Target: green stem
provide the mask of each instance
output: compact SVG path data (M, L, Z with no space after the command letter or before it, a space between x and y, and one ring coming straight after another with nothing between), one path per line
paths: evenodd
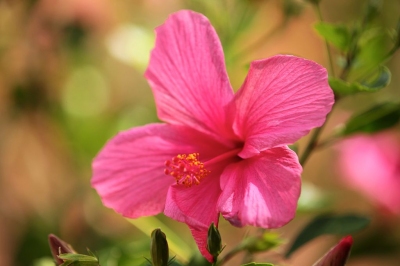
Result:
M311 138L306 147L299 161L302 166L306 163L309 157L317 145L319 137L322 131L326 124L329 117L329 113L326 118L325 123L320 127L315 129L312 134ZM331 50L328 42L325 38L325 43L326 49L328 56L330 72L332 77L334 77L335 76L333 63ZM314 6L317 14L320 21L323 22L323 19L319 3L315 3Z
M242 244L241 246L240 244L226 254L225 256L220 259L218 263L214 264L217 266L218 266L222 265L228 261L237 254L243 250Z
M336 76L335 75L333 62L332 55L331 51L330 46L327 40L325 38L325 44L328 57L329 65L329 72L330 72L332 77ZM322 22L323 22L322 12L321 11L319 3L317 3L313 6L315 6L316 12L321 23Z
M326 122L320 127L314 130L310 140L307 145L305 150L300 158L300 164L304 167L305 162L306 162L314 149L317 145L318 139L321 132Z

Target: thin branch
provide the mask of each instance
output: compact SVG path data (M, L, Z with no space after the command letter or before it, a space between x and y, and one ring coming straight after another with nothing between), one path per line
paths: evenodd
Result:
M335 73L333 61L331 50L330 46L327 40L325 38L325 44L328 57L329 65L329 72L330 72L332 77L335 77ZM314 5L316 12L320 21L320 22L324 22L321 11L320 6L318 3Z

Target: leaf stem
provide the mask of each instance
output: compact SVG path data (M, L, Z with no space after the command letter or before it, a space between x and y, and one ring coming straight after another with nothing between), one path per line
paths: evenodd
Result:
M312 134L311 138L307 145L305 150L300 158L300 164L304 167L305 162L306 162L314 149L317 145L318 139L321 132L326 122L320 127L315 129Z
M335 77L335 74L333 62L332 55L329 43L328 42L325 38L325 44L328 57L329 65L329 72L330 72L332 77ZM317 14L320 21L321 22L323 22L322 12L321 11L319 3L315 3L317 4L314 4L315 9Z

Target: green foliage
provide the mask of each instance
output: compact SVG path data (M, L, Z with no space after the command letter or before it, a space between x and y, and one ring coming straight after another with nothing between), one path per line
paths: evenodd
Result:
M344 235L350 234L359 231L364 228L369 224L370 221L371 220L363 216L351 214L341 215L324 214L316 217L310 223L306 225L295 239L293 243L285 255L286 258L299 248L316 237L327 234Z
M380 66L372 73L368 77L356 82L348 82L341 79L330 77L329 80L329 84L335 93L336 94L342 96L354 94L360 92L375 92L385 87L390 83L391 77L391 73L389 69L384 66Z
M348 27L347 27L343 25L336 25L328 23L322 22L318 22L314 27L317 32L326 40L337 48L341 51L346 51L349 49L351 42L351 33Z
M330 76L329 83L337 96L344 96L360 92L374 92L387 86L390 82L391 78L391 74L388 68L383 65L393 54L397 48L399 39L396 33L400 27L396 30L390 30L375 26L375 18L379 15L381 7L382 1L372 0L367 2L361 17L350 26L344 25L337 25L324 22L320 22L314 26L316 31L331 45L337 48L340 54L339 59L337 63L343 68L338 78ZM393 47L390 51L389 44Z
M364 30L360 36L357 41L357 49L353 52L355 53L353 62L351 66L351 71L349 74L349 80L358 80L363 77L371 75L379 71L383 63L390 58L389 54L390 54L388 47L393 41L390 35L389 30L378 27L375 27Z
M400 103L385 102L377 105L365 111L350 118L342 132L341 131L342 135L348 135L361 132L366 133L373 133L392 127L400 121Z
M251 253L266 251L276 247L282 243L283 242L280 238L278 234L273 232L265 231L261 236L255 237L249 237L244 240L243 241L241 245L243 250L246 250Z
M65 253L57 256L65 262L59 266L98 266L100 265L98 259L93 253L89 251L89 255L78 254L72 253Z

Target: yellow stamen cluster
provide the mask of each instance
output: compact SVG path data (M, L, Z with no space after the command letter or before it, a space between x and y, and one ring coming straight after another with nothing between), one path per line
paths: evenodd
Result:
M176 180L177 184L181 184L187 186L185 187L190 187L194 184L199 185L201 180L211 172L205 168L203 163L198 160L199 153L192 153L187 155L185 154L180 154L176 156L171 160L167 160L165 163L166 168L164 171L165 174L174 177Z

